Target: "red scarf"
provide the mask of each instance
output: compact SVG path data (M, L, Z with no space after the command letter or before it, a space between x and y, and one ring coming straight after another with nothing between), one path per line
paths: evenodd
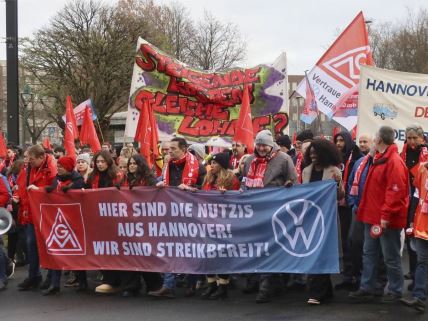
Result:
M112 187L116 184L121 182L123 177L123 176L122 172L118 171L118 172L115 179L113 180L112 185L107 187ZM97 173L94 177L92 181L91 188L94 189L98 189L99 181L99 173Z
M251 162L247 176L245 179L245 185L250 188L263 188L264 186L263 180L269 161L274 158L277 154L277 152L272 152L269 156L265 157L260 157L256 156Z
M233 169L237 169L239 164L239 162L243 155L242 155L238 158L233 155L230 160L230 163Z
M355 174L351 189L350 190L349 195L353 196L357 196L359 192L359 186L362 173L367 164L370 157L370 155L366 155L361 162L358 167Z
M298 182L301 184L302 182L302 169L303 155L300 151L300 153L298 153L296 161L296 166L295 164L296 169Z
M1 161L0 164L0 173L2 171L6 164L6 160L5 159Z
M184 184L188 186L195 186L198 178L199 170L199 163L195 156L188 152L187 152L181 159L177 160L169 160L165 170L165 176L164 178L166 186L170 186L170 164L173 164L177 166L184 163L184 167L181 180L181 184Z
M428 148L424 146L422 146L420 150L418 163L420 164L428 161ZM404 162L406 163L407 155L407 149L408 145L406 144L404 144L402 151L400 155ZM417 168L420 166L414 166Z
M347 183L349 171L349 169L353 154L353 152L351 152L348 158L348 159L345 164L343 178L343 185L345 192L347 189Z
M70 185L72 182L72 181L70 178L69 180L61 181L62 180L57 180L57 191L61 191L61 189L62 187Z

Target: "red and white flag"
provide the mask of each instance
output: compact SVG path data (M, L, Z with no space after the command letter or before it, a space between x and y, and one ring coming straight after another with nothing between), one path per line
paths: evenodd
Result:
M250 101L249 89L247 85L244 85L244 89L243 93L242 102L238 118L236 123L233 141L240 143L245 145L249 154L253 153L254 149L254 137L252 119Z
M145 100L140 112L139 118L136 130L135 141L140 142L140 153L146 160L150 168L151 168L153 164L152 157L152 150L153 152L152 146L153 142L152 131L152 123L150 113L150 106L147 100Z
M318 61L313 69L308 74L308 78L316 97L317 105L319 110L345 127L350 130L357 124L357 108L350 108L340 115L334 114L335 106L339 99L359 82L360 68L360 64L372 64L372 59L368 39L368 35L363 14L361 11L340 35L333 44ZM306 82L302 81L299 85L296 90L302 97L306 97Z
M301 115L300 116L301 121L305 122L307 124L311 124L319 114L319 110L318 109L317 104L314 93L308 79L307 75L305 76L306 82L306 90L305 103L303 111Z

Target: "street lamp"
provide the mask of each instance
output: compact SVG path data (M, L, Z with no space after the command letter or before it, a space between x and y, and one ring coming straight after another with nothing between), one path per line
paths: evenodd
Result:
M27 120L28 114L27 115L28 108L27 108L33 97L33 92L32 94L31 87L27 84L25 84L23 90L20 94L21 99L24 107L23 114L24 123L23 130L23 144L27 143L26 142L26 127L25 125Z

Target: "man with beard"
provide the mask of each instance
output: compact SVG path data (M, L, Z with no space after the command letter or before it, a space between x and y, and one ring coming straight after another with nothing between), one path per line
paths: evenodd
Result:
M239 162L243 155L245 155L246 151L246 147L244 144L236 142L233 142L232 145L232 154L233 154L230 160L230 163L233 170L239 169L238 168Z
M280 186L284 186L288 187L297 182L297 174L291 157L285 153L279 150L278 146L274 143L272 135L269 130L263 130L258 133L255 139L255 150L253 155L249 156L244 165L243 177L241 189L250 189ZM274 274L261 274L259 282L259 291L255 302L260 303L269 302L272 295L279 290L280 283L279 276Z
M347 203L348 193L346 193L345 198L340 203L339 201L338 211L340 223L342 248L343 254L343 282L335 286L335 289L357 290L358 285L356 280L356 276L353 275L351 247L350 248L349 234L352 218L352 208ZM342 155L342 168L343 186L346 192L347 192L347 186L351 172L356 161L362 157L363 155L358 147L354 142L350 133L346 131L342 131L334 136L334 142Z

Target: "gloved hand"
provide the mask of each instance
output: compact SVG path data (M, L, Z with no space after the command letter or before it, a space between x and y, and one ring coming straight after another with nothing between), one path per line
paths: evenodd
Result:
M55 188L51 186L47 186L46 185L45 190L47 193L51 193Z
M68 185L61 187L61 190L65 193L67 193L70 188L71 190L71 185Z

